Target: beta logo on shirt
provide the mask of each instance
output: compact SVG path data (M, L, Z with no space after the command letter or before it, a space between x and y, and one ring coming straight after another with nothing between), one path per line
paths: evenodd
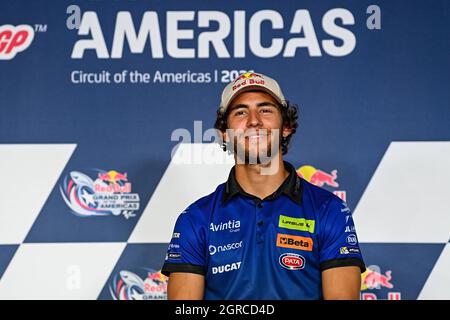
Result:
M287 248L300 250L307 251L312 251L313 249L313 241L311 238L307 237L296 236L287 234L282 234L278 233L277 236L277 246Z

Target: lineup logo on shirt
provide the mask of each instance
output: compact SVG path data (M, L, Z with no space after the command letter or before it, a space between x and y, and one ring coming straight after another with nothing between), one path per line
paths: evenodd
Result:
M288 216L283 215L279 215L279 227L294 230L305 231L310 233L314 233L315 225L315 220L307 220L303 218L296 218Z

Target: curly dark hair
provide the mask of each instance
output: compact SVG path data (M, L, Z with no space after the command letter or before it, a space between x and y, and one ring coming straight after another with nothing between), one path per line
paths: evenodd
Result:
M298 105L292 104L287 100L283 100L283 104L277 104L282 116L282 128L288 127L293 131L286 137L282 137L281 144L282 155L285 155L288 151L289 142L296 131L298 126L298 116L299 118ZM220 107L217 111L217 117L214 126L214 128L224 133L227 129L228 107L226 112ZM221 147L225 151L227 151L227 144L220 139ZM220 138L223 136L219 135Z

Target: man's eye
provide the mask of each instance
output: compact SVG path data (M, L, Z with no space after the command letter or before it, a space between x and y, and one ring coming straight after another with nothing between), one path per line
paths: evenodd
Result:
M261 109L261 113L271 113L274 112L270 109Z
M237 116L245 114L245 111L241 110L242 111L237 111L236 110L235 115L237 115Z

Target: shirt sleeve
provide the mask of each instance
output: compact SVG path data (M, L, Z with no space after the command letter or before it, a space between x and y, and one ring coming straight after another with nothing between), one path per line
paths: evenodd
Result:
M356 266L360 267L362 274L366 269L360 249L355 227L351 212L344 201L334 195L324 206L319 218L319 227L320 231L319 240L320 246L319 250L320 258L320 267L321 271L332 268L347 266Z
M172 236L172 238L167 251L165 261L161 272L168 277L171 272L181 272L194 273L204 275L206 274L205 249L205 231L201 223L198 218L196 220L194 209L188 207L177 219Z

